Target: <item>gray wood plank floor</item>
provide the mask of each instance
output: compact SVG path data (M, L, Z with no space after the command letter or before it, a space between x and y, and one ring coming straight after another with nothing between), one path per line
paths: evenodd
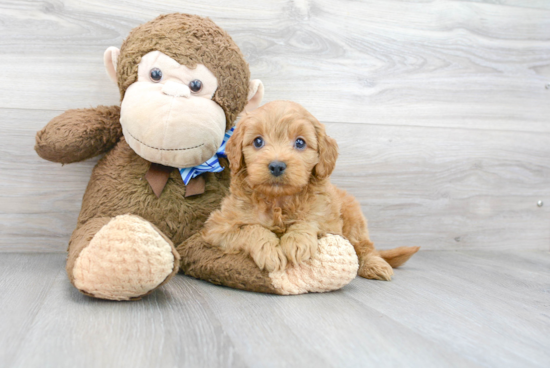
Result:
M358 279L338 292L285 297L243 292L213 285L181 275L144 300L135 302L111 302L92 299L80 294L70 285L64 272L64 254L0 253L0 367L223 367L227 366L274 367L356 367L360 366L407 367L487 366L492 367L550 367L550 252L489 252L473 251L422 251L396 273L394 282L380 282Z

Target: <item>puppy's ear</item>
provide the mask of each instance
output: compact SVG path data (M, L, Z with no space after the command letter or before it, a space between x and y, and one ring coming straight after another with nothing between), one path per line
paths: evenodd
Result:
M318 142L319 163L313 168L313 175L318 179L324 179L330 176L334 169L338 155L338 146L335 140L331 137L327 136L325 126L315 119L313 123L316 130Z
M232 174L236 173L241 170L244 166L244 158L242 152L243 145L244 127L244 123L243 119L237 125L231 137L226 144L226 154L229 161Z

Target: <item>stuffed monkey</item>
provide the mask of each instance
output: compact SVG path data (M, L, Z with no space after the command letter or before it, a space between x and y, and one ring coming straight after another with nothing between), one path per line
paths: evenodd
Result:
M357 260L350 244L342 238L330 236L320 240L320 255L318 259L300 267L272 274L259 270L251 259L242 254L226 254L202 241L199 231L210 213L218 208L229 187L229 165L222 152L239 113L259 107L263 94L263 84L258 80L251 80L248 65L239 49L229 35L207 18L183 14L170 14L161 16L132 30L120 48L110 47L105 51L104 60L108 75L119 85L121 105L68 111L50 121L44 129L37 133L35 150L44 159L64 164L81 161L104 153L94 168L84 196L78 221L69 243L66 269L71 283L84 294L98 298L117 300L140 299L168 281L181 269L186 274L212 282L242 289L281 294L291 294L338 289L349 282L357 273Z

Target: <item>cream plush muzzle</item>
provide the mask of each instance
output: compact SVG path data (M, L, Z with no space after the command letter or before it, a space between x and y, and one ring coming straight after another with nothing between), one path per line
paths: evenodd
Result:
M154 51L143 56L138 68L138 80L127 89L121 107L121 123L126 141L137 154L149 161L169 166L181 168L199 165L213 156L222 142L225 133L226 121L223 109L211 99L218 87L217 79L204 65L198 64L194 70L184 66L159 51ZM202 87L197 93L190 90L189 83L194 80L201 80ZM150 75L151 69L161 69L162 77L159 81L154 81Z

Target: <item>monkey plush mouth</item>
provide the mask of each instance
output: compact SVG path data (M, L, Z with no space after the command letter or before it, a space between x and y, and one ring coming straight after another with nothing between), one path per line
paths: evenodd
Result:
M147 144L137 138L129 131L126 132L136 141L149 148L161 151L182 151L200 148L200 147L204 146L204 143L195 146L184 148L165 148L155 147Z

